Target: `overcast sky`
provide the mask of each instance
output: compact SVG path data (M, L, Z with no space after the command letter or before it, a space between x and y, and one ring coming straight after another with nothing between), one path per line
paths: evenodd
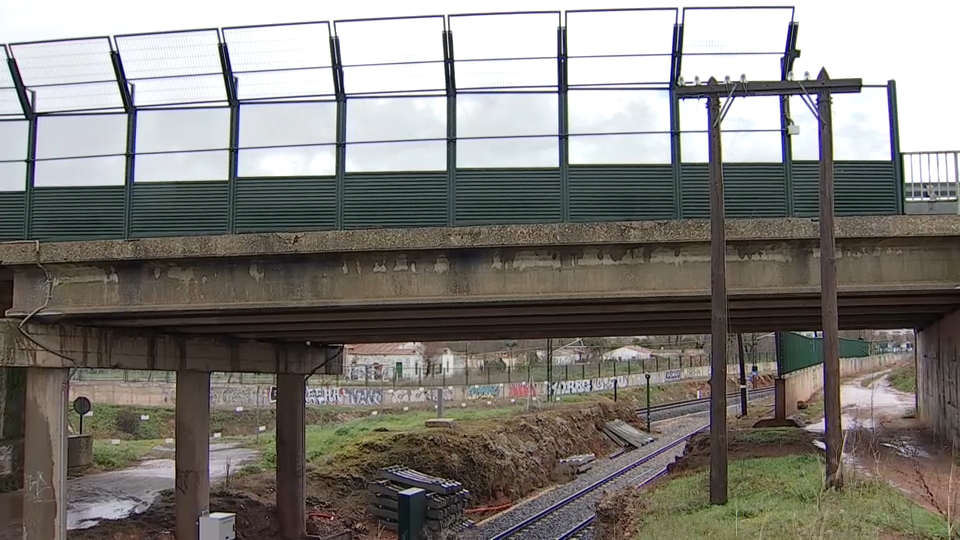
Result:
M909 151L960 148L960 135L943 127L960 122L960 111L953 101L920 94L931 77L950 86L960 75L932 62L939 52L955 49L953 28L960 7L947 2L912 2L911 9L881 10L871 1L796 1L795 20L800 21L798 78L825 65L833 77L862 77L867 84L898 80L902 148ZM463 12L636 7L635 3L515 0L457 3L421 0L396 3L272 1L169 0L162 5L110 0L36 0L32 2L0 1L0 43L261 24ZM423 19L397 22L337 24L344 65L347 93L443 89L441 19ZM669 163L669 138L666 134L586 136L598 132L662 132L670 129L666 91L570 91L570 112L572 163ZM557 166L557 95L523 95L460 95L457 104L457 134L461 137L527 135L539 138L458 142L459 167ZM473 59L556 55L556 15L534 15L522 17L452 18L459 88L518 85L550 87L556 85L555 60L466 62ZM240 147L322 144L311 148L251 149L240 152L241 176L330 175L334 167L334 104L244 105L241 114ZM766 51L769 56L687 56L682 67L685 79L746 75L750 80L777 78L789 13L703 12L687 17L685 52ZM271 31L227 31L235 71L282 67L312 68L278 74L239 74L238 88L242 97L332 92L328 46L319 26L294 26ZM126 38L118 43L129 79L137 79L136 100L141 104L223 98L222 78L197 76L185 82L153 78L175 74L173 70L207 73L219 69L215 33L198 33L176 38ZM647 12L597 16L572 14L567 22L569 55L669 53L673 15ZM445 98L351 99L347 116L347 141L368 142L402 139L439 139L446 136ZM138 122L138 150L142 152L221 148L227 145L228 116L225 110L141 112ZM889 159L886 91L866 88L863 95L834 97L837 159ZM38 158L123 153L126 117L43 118L39 130ZM443 169L447 152L442 140L398 144L360 144L348 146L347 171ZM72 59L56 48L17 50L24 72L31 71L36 84L62 81L65 76L81 74L92 79L111 76L104 43L89 43ZM669 58L570 60L570 85L582 83L667 82ZM226 153L218 152L143 156L137 158L137 181L225 179ZM121 184L123 177L123 157L38 162L37 185ZM78 88L37 90L38 109L47 110L116 103L117 93L110 85L89 84ZM730 161L780 161L779 133L726 133L723 156ZM723 123L724 130L778 128L777 98L737 99ZM793 145L796 159L816 159L816 123L799 98L792 99L793 120L802 128ZM23 158L25 135L23 124L0 123L0 160ZM681 128L686 131L706 129L705 103L688 100L681 107ZM684 160L706 160L706 134L690 133L682 136ZM0 189L22 189L22 164L0 164ZM419 61L416 65L365 68L363 63ZM695 6L729 5L705 0ZM7 111L0 89L0 114ZM0 73L0 88L10 82ZM151 55L166 50L168 58Z

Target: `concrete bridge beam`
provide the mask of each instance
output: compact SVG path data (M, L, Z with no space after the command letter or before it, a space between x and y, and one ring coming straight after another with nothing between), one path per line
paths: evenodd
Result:
M227 339L211 337L192 337L161 335L156 333L60 325L27 324L21 329L17 320L0 319L0 366L51 368L87 368L153 370L175 371L184 369L211 372L292 373L305 374L316 373L340 373L342 368L342 346L307 345L303 343L278 343Z

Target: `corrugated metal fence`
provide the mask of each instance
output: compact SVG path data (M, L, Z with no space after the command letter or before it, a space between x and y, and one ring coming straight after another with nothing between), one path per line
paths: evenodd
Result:
M778 350L780 362L780 374L784 375L822 363L823 357L822 339L804 336L793 332L778 333ZM839 338L839 358L846 358L865 357L872 354L872 342L856 339Z

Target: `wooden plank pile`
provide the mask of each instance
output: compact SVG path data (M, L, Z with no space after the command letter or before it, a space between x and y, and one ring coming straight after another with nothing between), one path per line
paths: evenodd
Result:
M443 533L455 532L471 525L464 518L464 512L470 495L460 482L431 476L403 466L392 466L379 470L379 478L369 484L368 499L371 514L377 517L382 527L394 531L398 529L399 492L414 487L424 489L427 493L426 523L429 535L435 537Z
M625 447L631 446L637 448L644 446L653 442L654 438L621 420L614 420L604 424L603 431L610 439L620 446Z

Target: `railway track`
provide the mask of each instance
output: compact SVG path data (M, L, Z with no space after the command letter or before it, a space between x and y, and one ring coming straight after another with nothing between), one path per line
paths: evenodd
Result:
M683 415L669 414L663 413L673 413L687 409L705 409L704 405L709 407L710 397L706 397L688 400L665 403L650 407L651 417L651 421L659 421L670 418L675 418ZM751 400L767 397L773 394L774 388L771 386L750 391L747 397ZM739 400L739 392L727 393L728 404L732 407L736 405L740 402L730 404L730 400ZM639 408L635 410L640 417L645 417L646 412L646 408Z
M608 488L620 488L632 485L638 488L648 484L666 473L666 468L689 438L708 428L709 424L701 423L651 452L631 462L490 537L489 540L515 540L557 538L564 540L584 540L592 538L595 517L594 506ZM695 414L709 404L709 398L696 399L662 404L651 408L651 422ZM774 388L763 388L750 393L750 400L768 397ZM727 398L738 398L740 393L730 393ZM646 409L640 409L638 413L645 414ZM734 403L730 408L738 406Z

